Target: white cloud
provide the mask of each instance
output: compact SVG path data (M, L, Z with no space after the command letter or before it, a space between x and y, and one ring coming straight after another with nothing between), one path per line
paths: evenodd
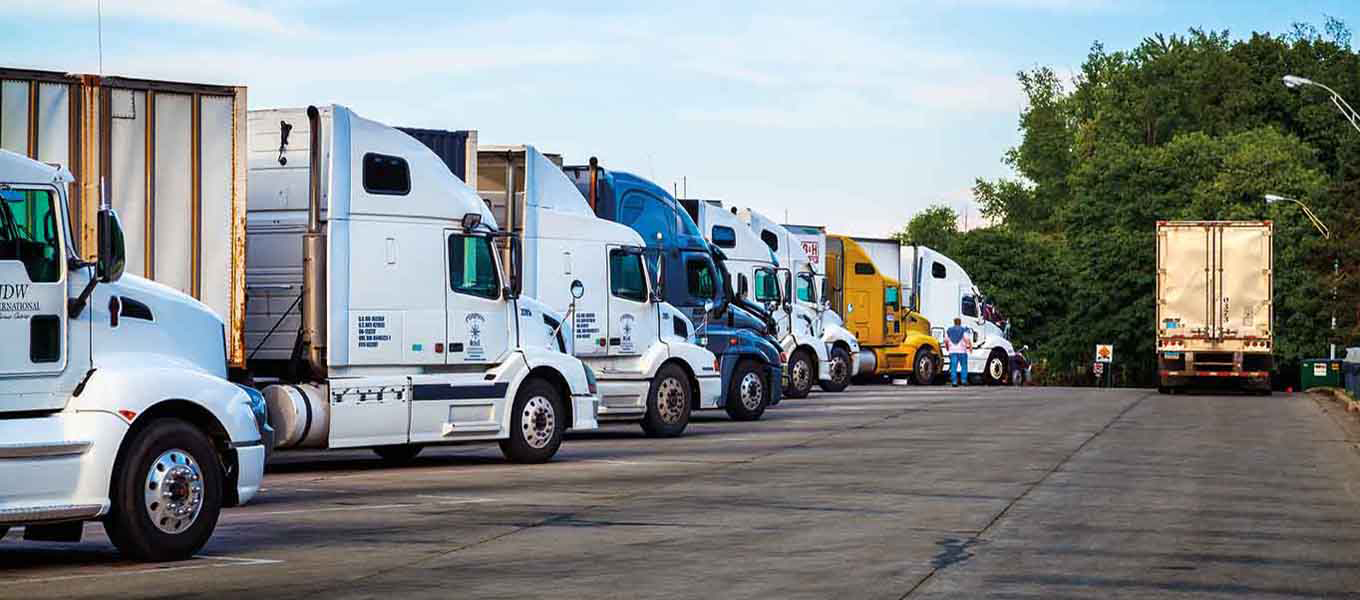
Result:
M76 18L94 20L100 10L105 19L124 19L160 23L182 24L276 33L298 30L298 24L286 23L277 16L266 10L235 0L12 0L9 5L0 10L36 17Z

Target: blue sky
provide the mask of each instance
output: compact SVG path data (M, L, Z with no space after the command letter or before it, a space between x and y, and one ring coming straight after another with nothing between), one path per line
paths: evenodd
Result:
M1246 36L1253 31L1284 32L1295 20L1319 23L1330 14L1360 29L1360 4L1338 1L1220 2L1033 0L931 0L891 2L574 2L485 3L324 0L103 0L103 72L117 75L247 85L252 109L336 102L388 124L478 130L483 143L531 143L579 164L594 154L608 167L633 171L669 188L685 180L691 196L718 199L802 224L824 224L834 232L882 236L898 229L918 210L939 202L963 210L974 178L1006 176L1001 154L1018 141L1017 120L1022 103L1014 73L1043 64L1065 75L1077 70L1094 40L1112 49L1131 47L1153 32L1178 33L1196 26ZM0 52L5 66L97 73L95 0L9 0L0 7Z

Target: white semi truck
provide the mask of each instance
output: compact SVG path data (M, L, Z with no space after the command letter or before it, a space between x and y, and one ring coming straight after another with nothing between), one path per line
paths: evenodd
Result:
M843 324L839 317L830 309L825 288L826 278L820 262L813 262L804 247L804 238L795 236L788 228L749 208L738 211L738 217L750 227L774 254L779 265L789 268L793 272L795 291L791 294L793 310L790 321L797 328L805 328L809 336L820 339L826 345L828 361L819 372L819 384L825 392L842 392L858 372L858 361L853 359L860 351L858 340ZM822 233L820 245L825 246L825 237Z
M341 105L318 108L250 111L247 278L247 365L266 396L279 448L371 448L385 460L408 460L425 446L497 440L505 457L516 462L545 462L555 454L566 430L596 429L599 400L593 370L565 352L551 325L564 317L522 292L520 240L499 229L493 214L473 189L453 175L439 157L406 133L359 116ZM501 260L495 241L508 239L508 261Z
M127 259L122 227L113 208L96 211L95 261L83 261L70 224L67 188L76 182L70 171L0 149L0 359L0 536L12 526L25 526L24 538L42 541L79 541L85 520L102 520L110 539L127 556L147 560L171 560L192 557L210 538L222 507L248 502L259 490L270 437L262 395L227 381L225 324L208 306L170 288L124 272ZM90 195L101 186L87 185Z
M788 378L784 396L792 398L807 397L816 381L831 377L829 349L814 329L813 312L792 302L793 275L789 268L781 266L771 248L734 212L723 207L719 200L680 199L681 203L694 219L706 239L726 254L728 267L738 280L737 290L745 289L748 298L765 307L777 324L777 335L782 350L788 357ZM743 278L751 283L745 286L739 284Z
M564 349L596 370L599 379L600 421L637 421L649 436L675 436L685 431L692 410L723 408L722 379L714 354L693 342L696 329L680 310L661 299L660 277L653 277L644 258L645 242L633 228L597 217L577 188L557 164L531 146L482 146L477 150L477 190L507 229L523 237L525 293L566 314L566 320L549 322L554 331L561 330Z
M968 375L988 385L998 385L1008 382L1012 375L1010 365L1015 350L1009 338L1009 331L996 317L995 307L986 300L965 270L954 260L926 246L905 246L891 239L854 238L869 254L880 271L900 281L902 297L909 299L909 306L929 320L932 334L943 344L946 332L956 318L961 319L963 325L971 330L973 349L968 358Z

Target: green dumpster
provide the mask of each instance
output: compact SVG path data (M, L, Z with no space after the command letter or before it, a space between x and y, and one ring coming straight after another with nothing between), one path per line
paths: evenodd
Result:
M1306 390L1317 387L1342 387L1342 359L1306 359L1302 361L1301 378L1301 390Z

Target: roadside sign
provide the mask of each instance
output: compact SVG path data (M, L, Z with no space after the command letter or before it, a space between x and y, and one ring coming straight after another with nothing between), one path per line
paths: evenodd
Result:
M1099 377L1103 375L1105 363L1103 362L1097 362L1093 364L1093 372L1095 376Z
M1108 363L1112 362L1113 354L1113 345L1109 344L1096 344L1096 361L1099 363Z

